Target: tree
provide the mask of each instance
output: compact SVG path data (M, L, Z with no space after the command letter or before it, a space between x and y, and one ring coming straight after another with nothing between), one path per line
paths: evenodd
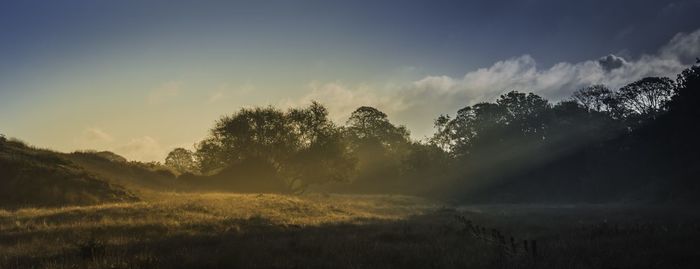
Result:
M344 137L348 144L350 153L357 159L357 169L358 173L354 175L355 185L362 189L354 191L393 191L401 185L401 174L402 164L410 150L409 131L403 126L396 126L389 121L387 115L376 108L364 106L355 110L349 118L344 129Z
M502 139L497 133L503 130L506 117L503 107L493 103L479 103L472 106L468 106L458 110L456 116L452 119L448 116L442 116L435 121L438 131L433 138L434 141L441 141L442 145L447 145L447 150L452 155L456 157L464 157L472 153L474 148L487 143L488 140L494 141Z
M541 141L546 135L546 125L551 109L548 101L532 93L528 94L512 91L499 97L495 103L480 103L460 109L454 118L444 115L435 120L435 125L438 130L431 140L431 142L448 151L455 157L466 157L478 150L485 150L497 146L506 146L510 140L527 138Z
M675 150L674 155L685 156L687 161L694 159L696 162L686 167L699 167L700 162L697 153L700 149L700 142L697 138L700 131L700 127L697 123L700 116L700 75L700 63L699 63L685 70L678 75L677 82L676 94L669 103L669 110L668 117L659 121L665 124L662 129L671 137L667 140L675 145ZM662 145L666 146L667 142Z
M344 181L354 168L354 161L347 153L341 130L329 119L327 109L314 101L310 106L303 108L295 108L284 112L273 107L244 109L230 116L222 117L215 125L209 138L199 144L196 155L201 168L209 171L244 162L263 162L273 169L276 174L283 179L290 192L302 192L310 185L333 181Z
M619 100L621 105L631 112L631 116L636 115L645 118L650 118L655 119L658 114L666 110L666 103L672 98L675 85L672 79L662 77L647 77L624 86L615 94Z
M586 109L590 111L594 111L598 112L609 111L611 102L611 98L613 97L613 93L610 89L603 85L599 84L596 85L588 86L575 91L572 96L572 99Z
M676 82L675 95L674 95L670 104L669 109L684 114L689 118L695 118L696 121L700 111L697 104L700 100L700 60L698 63L683 71L678 76Z
M212 137L209 137L200 142L194 145L196 149L194 153L195 165L201 174L210 174L214 172L218 169L226 167L226 158L223 157L224 152L220 143L220 142Z
M441 148L434 144L414 142L410 146L410 151L403 161L402 174L412 177L415 180L419 180L423 182L413 182L423 185L429 181L435 181L446 173L450 163L449 155ZM421 188L425 186L412 186L415 187Z
M386 148L393 149L403 144L408 142L409 134L408 130L403 126L396 126L390 123L386 114L373 107L364 106L354 110L346 123L347 128L346 131L356 143L377 143Z
M435 134L430 138L429 143L441 149L446 152L451 150L452 144L452 137L451 133L452 128L450 127L451 119L450 115L441 115L434 120L434 127L436 130Z
M619 121L613 118L607 113L601 113L594 109L592 110L575 100L567 100L559 102L552 107L553 116L547 123L548 127L548 140L560 148L569 147L574 147L580 144L590 143L593 144L615 137L625 129L623 124Z
M514 91L512 91L497 98L496 103L505 110L504 124L508 126L521 135L527 135L543 137L544 127L544 118L551 107L548 101L539 96L532 93L527 94Z
M306 108L289 110L286 116L288 120L295 139L296 149L291 157L287 171L290 185L296 191L301 192L311 185L334 181L346 181L355 169L356 161L347 150L348 146L344 139L342 129L337 127L328 117L328 110L317 102L313 102Z
M195 169L195 164L194 157L192 151L182 148L175 148L168 154L165 160L165 165L176 170L181 173L190 172Z
M241 109L239 112L229 116L222 117L211 131L212 134L211 141L220 145L220 153L218 157L223 159L224 164L234 163L245 159L260 158L270 162L273 166L278 166L289 153L293 151L295 146L293 132L285 117L285 113L273 107L259 108Z

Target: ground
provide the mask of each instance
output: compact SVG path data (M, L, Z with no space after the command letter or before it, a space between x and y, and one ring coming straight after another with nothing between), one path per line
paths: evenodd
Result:
M296 196L269 194L204 194L150 193L137 202L55 208L28 208L11 211L0 211L0 268L696 268L700 261L700 228L696 212L667 207L645 208L622 206L524 206L502 205L457 207L409 196L311 194Z

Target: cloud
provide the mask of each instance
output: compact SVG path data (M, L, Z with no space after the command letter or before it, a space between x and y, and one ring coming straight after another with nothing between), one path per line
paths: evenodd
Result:
M182 82L172 81L168 82L153 90L149 94L147 100L149 104L159 104L171 98L176 97L180 95L181 87Z
M153 161L163 161L169 150L176 147L182 147L187 148L192 146L187 143L183 143L176 145L164 146L156 139L150 136L145 136L129 139L128 142L118 139L101 129L95 127L91 127L85 129L74 141L76 147L83 150L112 151L127 158L128 160L148 162Z
M252 93L256 90L255 86L249 82L247 82L237 87L232 87L226 83L221 84L215 91L209 93L207 101L210 104L216 103L225 100L232 98L240 97L244 97L248 94Z
M679 73L690 65L700 53L700 29L690 33L679 33L654 54L642 55L635 59L628 59L612 54L600 58L575 63L561 62L547 68L538 67L536 60L528 54L496 62L493 65L468 72L463 77L454 77L442 75L432 75L408 83L397 85L390 89L373 89L365 85L354 86L344 85L337 82L324 83L316 81L309 84L309 93L293 103L306 102L316 100L328 106L331 113L341 118L345 117L358 106L367 105L374 106L384 111L397 121L405 124L415 132L413 136L418 138L431 134L433 119L441 114L452 113L465 106L486 101L494 101L499 95L512 90L535 93L554 101L568 98L576 89L594 84L603 84L614 89L647 76L662 76L674 78Z
M149 136L145 136L141 137L132 139L127 143L114 149L115 152L125 157L130 160L141 161L146 161L163 160L165 157L167 149L160 144L157 140Z
M660 49L660 53L661 57L671 59L687 65L688 64L692 64L696 62L697 57L700 57L700 30L697 30L689 34L683 33L679 33L674 36L671 41Z
M103 130L99 128L94 127L90 127L84 129L78 136L73 139L75 146L82 149L99 150L103 150L108 148L114 141L114 137Z
M98 128L88 128L83 131L83 133L82 137L84 141L95 142L111 142L114 140L113 137L104 131Z
M376 88L365 85L349 86L339 82L330 82L324 83L317 81L312 81L307 86L310 90L307 94L302 97L295 100L287 100L279 105L285 107L292 107L305 106L314 101L320 102L328 107L330 116L335 122L344 123L352 112L360 106L372 106L394 111L400 110L401 106L400 102L396 102L391 95L379 93Z
M612 54L609 55L598 59L598 64L606 71L610 71L621 67L627 63L625 59Z

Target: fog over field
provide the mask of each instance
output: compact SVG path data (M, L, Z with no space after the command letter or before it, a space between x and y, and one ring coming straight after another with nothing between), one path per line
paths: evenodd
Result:
M58 2L12 1L0 3L0 152L0 268L528 268L698 268L700 264L700 155L700 23L697 19L700 0L562 2L553 0L484 2L480 1L101 1L71 0Z

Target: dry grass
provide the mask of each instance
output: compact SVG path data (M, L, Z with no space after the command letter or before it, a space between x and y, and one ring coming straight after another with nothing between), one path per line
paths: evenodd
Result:
M116 226L157 224L172 225L180 227L188 225L217 223L229 219L263 218L277 224L286 225L314 225L343 222L355 222L372 219L399 219L414 214L420 214L438 205L427 200L408 196L362 195L325 195L317 194L302 196L295 196L275 194L239 194L217 193L186 194L178 193L147 193L145 201L128 203L118 203L89 206L73 206L57 208L26 208L14 211L0 210L0 231L47 230L88 225L97 226Z
M479 206L451 209L415 197L378 195L325 195L315 194L302 196L210 193L203 194L143 193L145 198L140 202L57 208L28 208L15 211L0 211L0 268L446 268L697 268L700 263L700 215L691 209L637 208L602 206L566 207ZM537 254L532 254L532 240L537 240ZM529 252L524 248L524 239L530 242Z
M183 237L206 237L234 233L246 233L248 229L256 230L274 227L298 229L308 227L335 224L359 224L381 220L397 220L434 209L437 205L422 199L404 196L356 195L317 195L293 196L274 194L234 194L214 193L190 194L145 192L144 202L118 203L89 206L76 206L57 208L26 208L14 211L0 210L0 265L11 266L14 260L16 267L23 267L21 260L32 266L36 265L47 266L58 257L63 257L75 252L97 240L101 246L117 247L142 244L150 240Z

